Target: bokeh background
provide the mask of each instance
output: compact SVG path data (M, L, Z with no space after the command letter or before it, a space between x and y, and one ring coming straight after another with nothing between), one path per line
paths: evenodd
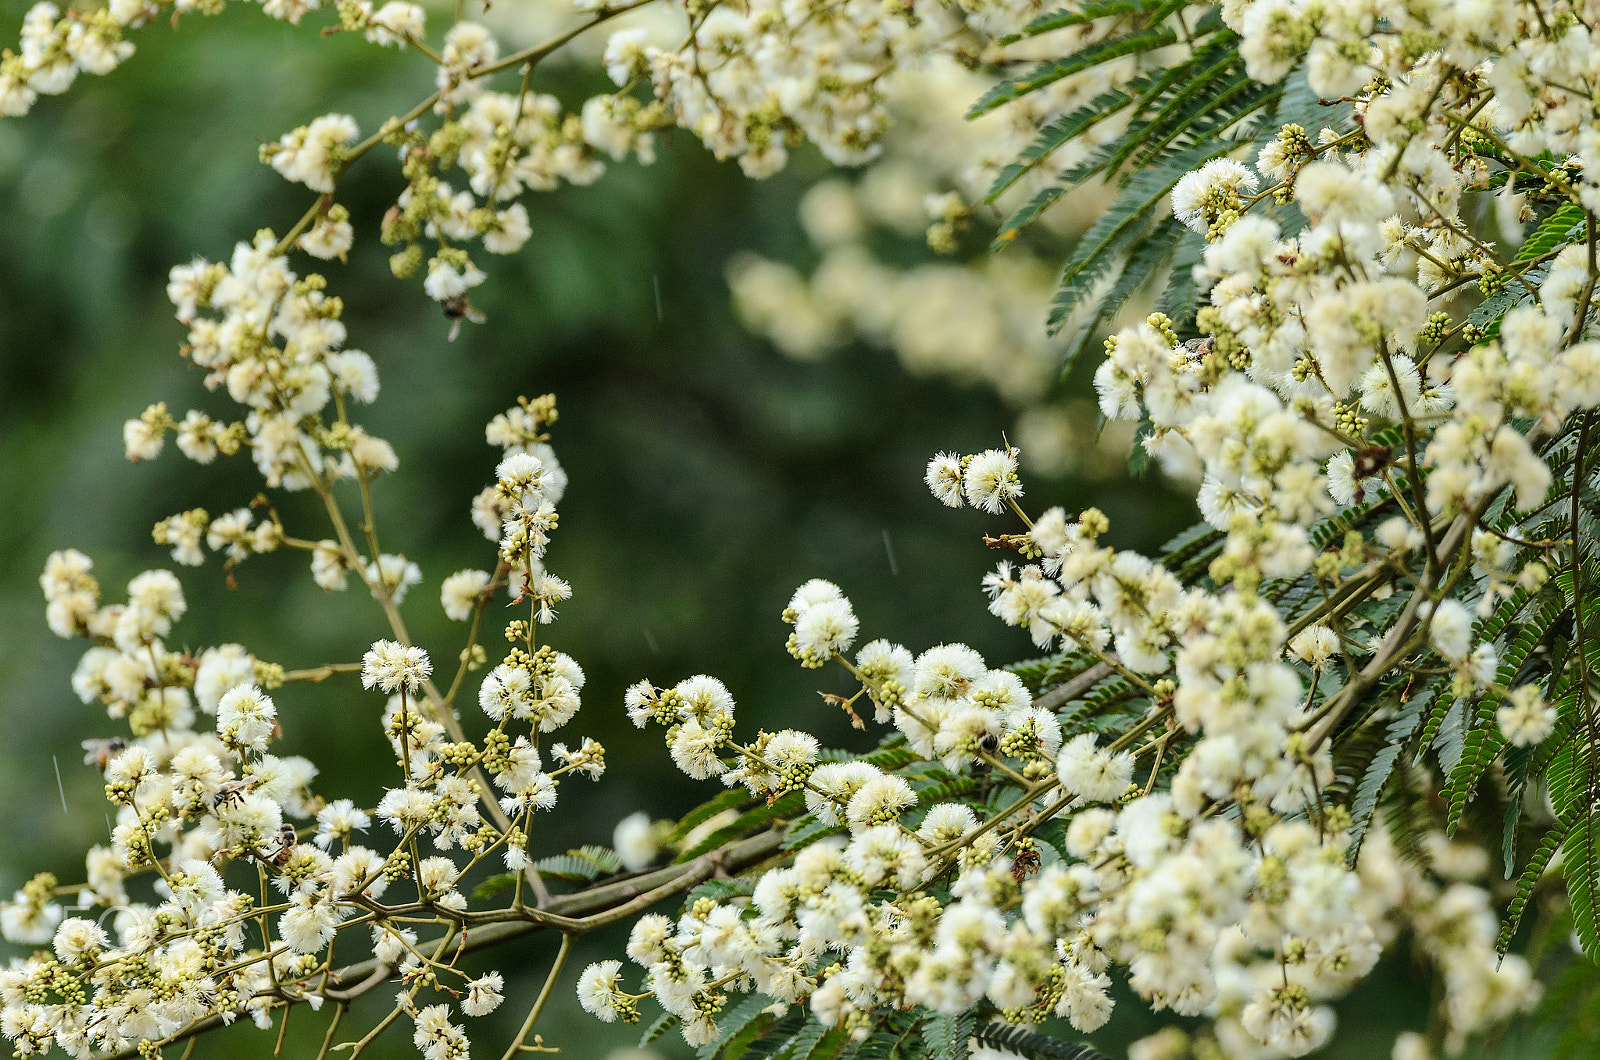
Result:
M739 322L725 278L729 262L750 254L805 274L820 255L800 220L802 199L830 169L805 150L781 176L755 184L682 135L664 139L655 165L615 164L598 184L528 198L535 236L518 257L485 261L492 278L473 295L489 319L447 343L447 323L414 282L394 281L372 232L403 183L384 151L362 160L341 192L359 233L348 264L315 263L345 302L351 343L377 359L384 390L362 422L397 448L403 467L376 489L383 546L417 560L427 577L403 607L413 633L444 668L465 634L438 611L438 582L456 568L493 565L492 547L467 520L467 505L495 466L482 424L522 395L556 392L562 413L553 442L572 479L548 561L576 592L545 638L586 668L585 708L563 735L593 735L608 746L610 770L598 785L571 783L532 841L539 855L609 838L617 820L637 809L672 818L714 792L675 773L660 742L626 726L621 690L643 676L667 683L701 671L722 677L740 700L743 731L794 724L844 747L861 743L817 692L844 690L836 674L801 670L784 652L780 612L795 586L813 576L837 581L856 603L865 639L884 635L918 650L953 639L970 643L996 664L1035 654L1025 636L989 618L977 583L993 563L979 536L1014 526L936 504L920 482L929 455L994 447L1020 421L1041 444L1023 454L1030 506L1096 504L1110 514L1116 543L1149 551L1194 518L1192 503L1155 477L1129 481L1084 432L1084 382L1000 391L978 371L908 370L886 344L839 336L831 355L794 359ZM290 28L238 4L220 17L146 28L130 63L0 125L0 857L0 894L42 869L78 879L83 850L107 831L99 774L80 763L79 740L116 733L117 725L73 697L67 679L82 647L47 634L36 578L50 550L71 546L91 554L108 599L143 568L173 565L148 533L155 520L198 505L216 514L250 502L260 483L243 459L199 469L174 453L134 467L123 460L120 424L152 402L226 412L177 353L184 334L163 294L168 267L197 255L216 260L260 227L287 228L310 200L257 161L257 146L327 110L349 111L368 130L427 94L432 70L424 59L317 32L327 15ZM323 594L295 554L252 559L228 588L220 564L180 569L191 609L171 639L194 649L234 640L290 668L354 660L386 629L366 593ZM372 805L387 777L375 699L350 680L282 689L283 753L310 755L323 767L319 792ZM1339 1039L1344 1057L1386 1053L1409 969L1393 961L1361 997L1370 1017ZM578 1058L605 1057L637 1036L584 1018L564 984L542 1025L546 1040ZM517 999L535 990L555 940L540 938L496 959ZM914 224L878 235L873 252L890 268L938 268ZM602 86L593 64L543 66L535 87L577 102ZM272 1037L237 1027L199 1055L266 1055ZM286 1056L314 1054L323 1021L296 1013ZM510 1002L478 1031L484 1051L509 1038L522 1013ZM281 503L291 528L324 537L302 497ZM616 933L588 940L575 965L621 951ZM407 1034L392 1030L368 1056L414 1056ZM0 38L13 39L26 4L0 0ZM1129 1019L1098 1040L1109 1052L1148 1028ZM983 268L983 218L956 258ZM674 1034L653 1047L667 1057L686 1052ZM1045 237L1067 239L1088 215ZM1024 323L1042 330L1043 300Z

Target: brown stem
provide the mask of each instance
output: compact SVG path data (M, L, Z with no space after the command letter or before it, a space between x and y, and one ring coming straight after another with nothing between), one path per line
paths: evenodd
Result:
M554 898L544 910L522 910L518 919L502 921L473 929L461 947L463 953L485 949L537 931L554 928L573 935L584 934L632 915L640 910L689 889L718 872L736 872L762 863L778 852L783 832L775 829L728 845L688 862ZM285 996L285 1004L297 1004L315 995L344 1006L390 981L395 969L373 958L333 972L332 981L350 983L349 987L327 989L311 995ZM170 1043L187 1040L225 1024L222 1015L213 1015L195 1022L166 1039ZM105 1060L130 1060L139 1054L135 1046L101 1058ZM398 1009L363 1040L369 1040L396 1018ZM440 941L450 941L458 929L453 924Z

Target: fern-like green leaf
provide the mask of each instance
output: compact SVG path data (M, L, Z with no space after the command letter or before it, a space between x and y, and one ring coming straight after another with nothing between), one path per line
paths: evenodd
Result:
M1196 144L1162 166L1134 174L1114 203L1087 231L1065 267L1050 309L1047 326L1052 333L1059 330L1068 316L1096 287L1097 283L1112 266L1117 255L1131 247L1145 230L1153 214L1164 202L1171 189L1184 174L1229 151L1234 145L1223 142Z
M1015 674L1038 695L1052 691L1069 681L1077 679L1086 672L1099 664L1099 660L1088 651L1077 649L1038 659L1009 664L1006 669Z
M1353 105L1346 101L1323 101L1319 94L1310 88L1302 63L1283 80L1283 96L1278 104L1270 132L1274 139L1283 124L1298 124L1311 133L1314 141L1317 128L1330 128L1336 131L1344 131L1353 112Z
M1494 694L1484 694L1476 712L1469 716L1462 752L1442 792L1447 804L1446 826L1447 834L1454 835L1466 804L1488 766L1507 744L1495 721L1495 713L1505 698ZM1543 605L1516 627L1515 634L1501 650L1496 682L1502 687L1511 688L1517 683L1524 667L1551 627L1564 611L1564 600L1551 593Z
M929 1049L930 1060L966 1060L969 1056L969 1042L974 1033L976 1021L973 1013L969 1010L956 1015L938 1014L929 1019L923 1028L923 1037Z
M680 1021L679 1017L671 1013L663 1013L644 1030L639 1041L639 1048L645 1048L660 1038L668 1031L677 1026Z
M1572 240L1574 232L1584 221L1585 211L1578 205L1567 201L1545 218L1533 232L1528 235L1516 252L1513 262L1526 261L1543 255Z
M785 836L781 847L788 851L796 851L820 840L839 833L845 826L840 823L827 824L814 817L809 816L801 819Z
M1426 806L1427 794L1418 789L1413 768L1403 761L1394 769L1393 778L1380 801L1380 810L1391 841L1400 856L1417 865L1428 866L1429 860L1421 839L1433 826L1430 810Z
M1145 283L1151 279L1171 258L1177 245L1179 234L1187 229L1175 218L1167 216L1133 247L1111 288L1098 299L1096 307L1082 326L1065 354L1060 374L1064 380L1071 372L1077 358L1099 338L1105 323L1112 319ZM1130 460L1134 449L1143 454L1143 448L1135 444L1130 451Z
M819 758L825 762L864 761L886 771L893 771L920 758L907 745L905 738L900 732L893 732L885 737L876 749L864 755L857 751L834 749L824 749L819 752Z
M1187 87L1204 88L1210 71L1216 63L1238 65L1237 38L1229 32L1227 40L1195 39L1193 52L1173 65L1129 84L1126 90L1139 93L1131 105L1130 121L1123 135L1104 147L1104 154L1092 160L1093 172L1115 174L1129 154L1148 144L1156 133L1148 127L1175 91L1182 92ZM1092 174L1070 175L1069 180L1078 181ZM1192 117L1199 117L1199 107L1186 111Z
M1111 1060L1107 1055L1086 1044L1070 1042L1024 1027L992 1022L977 1029L975 1036L979 1044L1013 1053L1030 1060Z
M1197 555L1208 551L1210 546L1220 543L1224 534L1205 523L1197 523L1173 537L1162 546L1160 552L1163 566L1171 570Z
M717 1020L718 1039L697 1049L698 1060L737 1060L753 1042L763 1036L775 1019L764 1011L772 1002L761 994L750 994Z
M472 892L472 900L477 901L484 901L514 886L517 876L513 873L502 873L491 876L480 883Z
M754 1058L771 1058L791 1042L797 1032L803 1029L808 1022L813 1022L808 1011L803 1007L790 1009L767 1027L764 1034L749 1044L745 1055Z
M1166 314L1181 335L1193 326L1199 303L1200 289L1193 276L1193 268L1202 260L1206 243L1201 233L1186 229L1175 249L1171 271L1164 290L1158 302L1158 309Z
M1557 712L1557 723L1549 738L1536 748L1525 764L1523 780L1545 776L1554 758L1570 741L1573 733L1584 719L1583 705L1579 701L1575 687L1567 686L1562 688L1551 701Z
M813 1019L808 1019L794 1034L780 1045L777 1050L767 1054L777 1060L829 1060L842 1050L849 1038L843 1032L831 1026L822 1024Z
M1516 893L1507 907L1496 943L1496 951L1503 957L1519 926L1527 904L1536 886L1548 868L1556 850L1561 848L1569 830L1567 825L1558 823L1545 834L1518 880Z
M1419 761L1437 742L1445 720L1453 708L1456 701L1451 692L1451 682L1439 681L1432 696L1424 708L1425 720L1418 738L1413 746L1411 757L1413 762Z
M675 861L680 863L694 859L736 838L781 820L795 817L804 811L803 796L798 792L790 792L780 797L772 804L761 803L739 815L734 821L713 831L692 847L679 854Z
M1404 746L1422 722L1424 710L1432 698L1426 688L1408 699L1391 721L1387 729L1383 746L1373 755L1357 787L1351 810L1352 822L1350 833L1352 838L1348 859L1352 865L1359 853L1361 844Z
M848 1055L851 1060L907 1060L916 1055L922 1041L916 1034L924 1019L913 1012L892 1011L877 1021L875 1030Z
M1131 159L1135 174L1167 163L1184 150L1203 144L1213 144L1231 138L1226 134L1235 126L1242 127L1237 139L1249 143L1261 121L1268 117L1281 92L1276 86L1262 85L1241 72L1220 85L1214 93L1194 102L1201 110L1198 115L1185 114L1167 127L1159 137L1151 137ZM1246 123L1251 118L1259 119L1254 123Z
M1115 724L1115 717L1107 718L1135 704L1148 701L1142 690L1133 685L1120 675L1112 674L1098 682L1083 694L1074 710L1058 715L1065 734L1069 737L1083 731L1100 731L1105 724ZM1099 726L1090 725L1090 721L1099 722Z
M1151 145L1168 143L1203 121L1215 119L1216 113L1215 99L1236 86L1243 73L1243 64L1238 54L1236 37L1230 32L1225 40L1217 41L1181 67L1183 78L1152 115L1144 115L1137 130L1124 136L1108 167L1115 173L1130 157L1151 153Z
M1052 12L1033 19L1020 32L1001 38L999 44L1009 44L1071 26L1084 25L1101 18L1132 15L1151 10L1158 5L1145 0L1091 0L1073 7Z
M930 805L959 798L972 793L979 786L975 777L962 775L920 786L912 784L920 805Z
M1600 861L1595 848L1600 840L1600 822L1597 818L1597 811L1591 806L1585 806L1573 819L1562 843L1563 862L1575 934L1585 955L1591 961L1600 962L1600 910L1596 907L1600 896ZM1586 768L1592 772L1594 765L1591 759Z
M999 251L1011 243L1024 229L1071 190L1071 186L1063 183L1048 186L1038 191L1021 207L1008 217L991 243L991 251Z
M681 842L687 835L710 819L727 810L735 808L748 801L751 797L744 788L735 788L723 792L689 811L674 828L668 840L671 844Z
M1065 57L1040 63L1022 77L1003 81L984 94L968 111L967 118L974 118L1066 77L1127 56L1155 50L1178 42L1175 31L1166 26L1156 25L1140 31L1095 43Z
M534 862L532 867L543 876L569 880L588 881L620 871L622 867L621 859L612 849L590 845L568 851L564 854L544 858Z
M1518 283L1512 283L1484 300L1468 314L1468 323L1481 330L1483 343L1498 336L1500 322L1511 309L1532 303L1534 297ZM1539 270L1532 270L1524 275L1533 283L1537 283Z
M992 202L1024 176L1049 158L1062 146L1118 113L1134 101L1134 97L1119 89L1112 89L1102 94L1085 106L1058 118L1044 126L1034 140L1015 161L1002 168L991 185L985 201ZM1019 224L1016 215L1002 227L1002 233L995 238L996 249L1013 239L1017 231L1031 216Z
M689 905L702 898L707 898L717 902L724 902L734 898L747 896L753 893L754 881L749 877L736 877L729 879L713 879L698 884L685 895L684 904Z

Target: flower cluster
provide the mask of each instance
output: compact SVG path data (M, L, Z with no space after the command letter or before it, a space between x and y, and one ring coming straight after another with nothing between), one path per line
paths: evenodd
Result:
M844 708L867 696L911 759L833 761L802 731L763 732L746 746L733 740L732 696L705 675L664 690L644 681L628 692L630 718L665 725L674 760L692 778L720 777L770 801L802 791L805 811L788 856L731 901L697 900L675 921L654 913L637 923L627 953L645 972L641 994L626 991L619 961L594 964L578 984L583 1006L603 1019L638 1019L638 1000L652 993L696 1046L718 1040L717 1018L735 992L756 991L864 1039L903 1011L955 1014L983 1005L1009 1023L1038 1023L1053 1015L1088 1033L1110 1019L1112 974L1123 968L1129 987L1154 1008L1209 1020L1201 1035L1230 1055L1301 1055L1326 1043L1336 1024L1328 1002L1348 992L1405 928L1444 970L1447 1049L1534 1005L1541 991L1526 961L1512 955L1497 966L1488 892L1470 883L1487 865L1479 852L1434 838L1436 878L1406 862L1382 833L1370 837L1353 864L1350 810L1325 799L1336 777L1305 683L1344 645L1328 626L1311 626L1292 637L1272 605L1249 590L1185 588L1165 567L1097 544L1107 520L1092 509L1072 524L1055 508L1000 541L1036 561L1019 571L1007 562L985 581L997 617L1028 629L1041 648L1062 647L1144 692L1145 713L1107 746L1081 723L1087 709L1059 700L1042 707L1014 672L989 669L970 647L943 644L915 658L904 647L874 640L852 662L843 655L858 626L839 588L819 579L800 587L785 612L792 654L808 667L837 660L862 684ZM1005 502L1021 497L1012 450L971 457L936 456L926 479L940 500L992 509L993 481L1013 482ZM1014 791L983 806L921 798L912 780L957 784L983 770ZM1517 693L1506 726L1536 723L1537 700ZM1446 602L1433 615L1436 642L1449 634Z
M176 575L149 569L108 604L86 555L56 552L40 578L52 631L88 642L71 687L127 730L85 745L118 816L76 885L37 875L0 907L0 932L37 950L0 973L0 1029L20 1052L156 1051L210 1017L269 1024L280 1006L348 999L391 978L425 1057L465 1057L468 1018L501 1004L503 977L460 970L469 927L559 928L564 944L509 1056L522 1048L575 935L758 859L761 870L636 921L626 950L644 985L630 994L620 959L593 964L578 980L579 1002L600 1019L634 1021L652 994L696 1047L719 1041L731 997L754 992L859 1042L905 1018L976 1013L1018 1026L1059 1018L1088 1034L1112 1017L1114 976L1152 1008L1205 1023L1140 1042L1136 1055L1302 1056L1330 1039L1340 998L1402 937L1440 973L1434 1043L1450 1053L1533 1005L1541 990L1529 961L1502 951L1552 855L1565 842L1579 947L1600 955L1592 886L1594 783L1574 780L1591 714L1586 596L1600 349L1594 334L1600 143L1593 35L1581 7L1226 0L1213 15L1235 34L1246 76L1268 85L1296 73L1329 114L1222 141L1221 155L1163 186L1204 302L1189 323L1156 312L1112 335L1093 377L1099 411L1169 469L1198 469L1201 527L1159 560L1112 546L1100 510L1025 512L1017 447L933 457L924 480L938 502L1022 522L988 543L1010 553L981 583L994 616L1026 633L1045 661L994 668L972 647L867 641L842 589L820 578L799 586L783 612L789 654L810 671L838 663L856 691L827 697L860 729L884 726L877 750L847 755L794 727L736 740L734 694L711 675L629 688L624 707L635 726L660 725L673 763L692 779L720 778L750 860L730 867L736 844L561 907L528 849L533 813L554 807L562 779L603 775L605 747L545 741L578 714L586 676L575 659L538 639L574 589L545 566L567 478L549 444L554 398L523 399L487 426L501 459L470 515L496 549L492 569L463 568L440 583L440 607L471 630L448 686L398 611L423 571L378 545L371 494L398 454L350 418L380 391L373 358L347 348L342 302L285 256L343 257L356 233L336 194L351 163L380 144L395 151L404 183L379 231L397 276L415 274L452 321L478 319L467 295L487 277L468 247L509 255L534 237L523 193L595 181L609 160L653 158L655 132L681 126L754 177L776 173L806 140L841 165L877 159L898 101L963 85L962 65L1010 66L1052 46L1026 0L944 7L863 1L659 4L671 21L618 28L600 60L616 87L573 108L530 87L535 65L569 39L642 5L578 5L586 20L549 42L506 54L489 26L460 17L431 45L417 5L340 0L337 27L434 63L433 94L365 139L351 116L328 112L262 146L262 161L317 195L298 225L172 271L168 292L189 335L184 353L239 409L231 419L152 405L122 429L129 460L157 459L168 440L201 465L246 452L268 490L313 492L329 516L318 534L294 533L268 497L217 516L196 507L159 521L153 537L183 567L298 549L325 591L361 579L387 622L362 659L291 671L236 644L170 648L188 605ZM1037 262L896 273L863 249L873 224L955 250L979 189L1051 201L1050 141L1106 92L1174 95L1136 61L1084 70L1047 60L988 98L1027 97L967 146L973 156L913 175L890 163L812 191L802 220L823 260L813 275L750 258L731 271L749 322L794 354L813 355L861 331L916 365L987 377L1013 398L1037 395L1053 344L1012 339L1016 306L1043 285ZM298 684L343 677L389 741L399 780L366 804L315 795L316 763L272 753ZM93 13L36 4L0 65L0 113L13 114L130 54L124 35L165 5L115 0ZM1502 751L1511 825L1546 783L1555 820L1497 938L1482 850L1445 838ZM1400 759L1407 779L1440 789L1444 830L1400 829L1416 858L1373 824L1390 782ZM599 872L648 870L660 840L649 821L629 819L610 851L577 851ZM1078 46L1115 48L1122 11L1095 6L1043 20ZM508 870L506 907L474 910L466 875L491 862ZM501 593L518 609L493 666L479 629ZM348 980L333 967L333 940L357 926L368 961ZM1182 4L1145 29L1177 47L1197 24ZM478 672L479 736L470 736L454 703ZM295 23L315 4L267 0L267 14ZM1074 146L1080 153L1119 134L1115 119ZM492 78L519 69L520 91L496 91Z
M125 603L106 603L89 557L71 549L52 554L40 579L53 632L90 642L71 679L76 694L125 724L124 734L84 742L117 812L109 844L88 851L83 885L38 876L0 907L0 930L13 942L54 947L12 964L0 980L4 1033L24 1055L59 1047L70 1055L156 1048L210 1016L271 1024L275 1009L351 986L330 975L333 940L351 922L378 969L403 981L395 1012L410 1015L424 1055L464 1056L465 1032L452 1022L455 1005L415 1003L425 986L448 988L467 1017L493 1012L503 997L499 973L470 978L437 946L425 953L413 925L432 917L450 934L470 909L462 879L489 858L515 873L515 900L500 919L533 920L521 894L549 897L527 849L531 815L553 807L564 776L601 777L606 750L594 741L544 743L578 711L585 676L575 661L532 637L571 589L541 565L566 479L546 432L558 415L553 397L524 400L489 423L485 436L503 455L494 481L473 504L473 514L499 546L495 571L462 570L444 581L439 600L449 617L480 620L493 597L506 591L522 615L506 625L510 653L482 678L478 697L490 727L480 739L469 738L450 700L487 658L475 635L447 692L435 685L431 656L407 638L396 609L422 573L403 557L377 551L370 487L397 464L393 450L347 418L354 406L377 396L377 372L366 354L344 350L339 300L325 295L320 277L296 278L267 232L223 266L200 262L174 270L170 294L191 336L186 352L242 408L240 421L222 424L194 412L178 423L158 404L124 428L130 460L155 459L172 433L184 454L201 463L248 448L268 489L313 491L325 502L331 538L290 533L268 502L212 519L199 508L160 521L154 537L187 566L220 552L230 567L282 546L306 551L316 583L336 590L353 570L367 583L393 629L357 662L290 671L234 643L179 651L167 645L188 609L180 579L163 569L134 576ZM388 702L367 705L393 749L401 780L365 806L314 794L317 764L272 753L296 684L346 673ZM346 517L342 481L358 485L360 524ZM375 823L393 830L392 846L364 839ZM409 879L416 895L395 902L389 889ZM239 867L254 865L255 894L241 885ZM350 526L367 529L363 550ZM352 687L352 708L368 700Z

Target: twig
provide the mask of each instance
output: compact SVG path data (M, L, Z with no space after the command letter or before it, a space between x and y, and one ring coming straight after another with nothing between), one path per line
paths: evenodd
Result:
M538 996L528 1015L516 1036L502 1056L501 1060L512 1060L523 1048L523 1044L538 1019L549 996L552 988L562 969L570 949L573 936L563 932L560 947Z

